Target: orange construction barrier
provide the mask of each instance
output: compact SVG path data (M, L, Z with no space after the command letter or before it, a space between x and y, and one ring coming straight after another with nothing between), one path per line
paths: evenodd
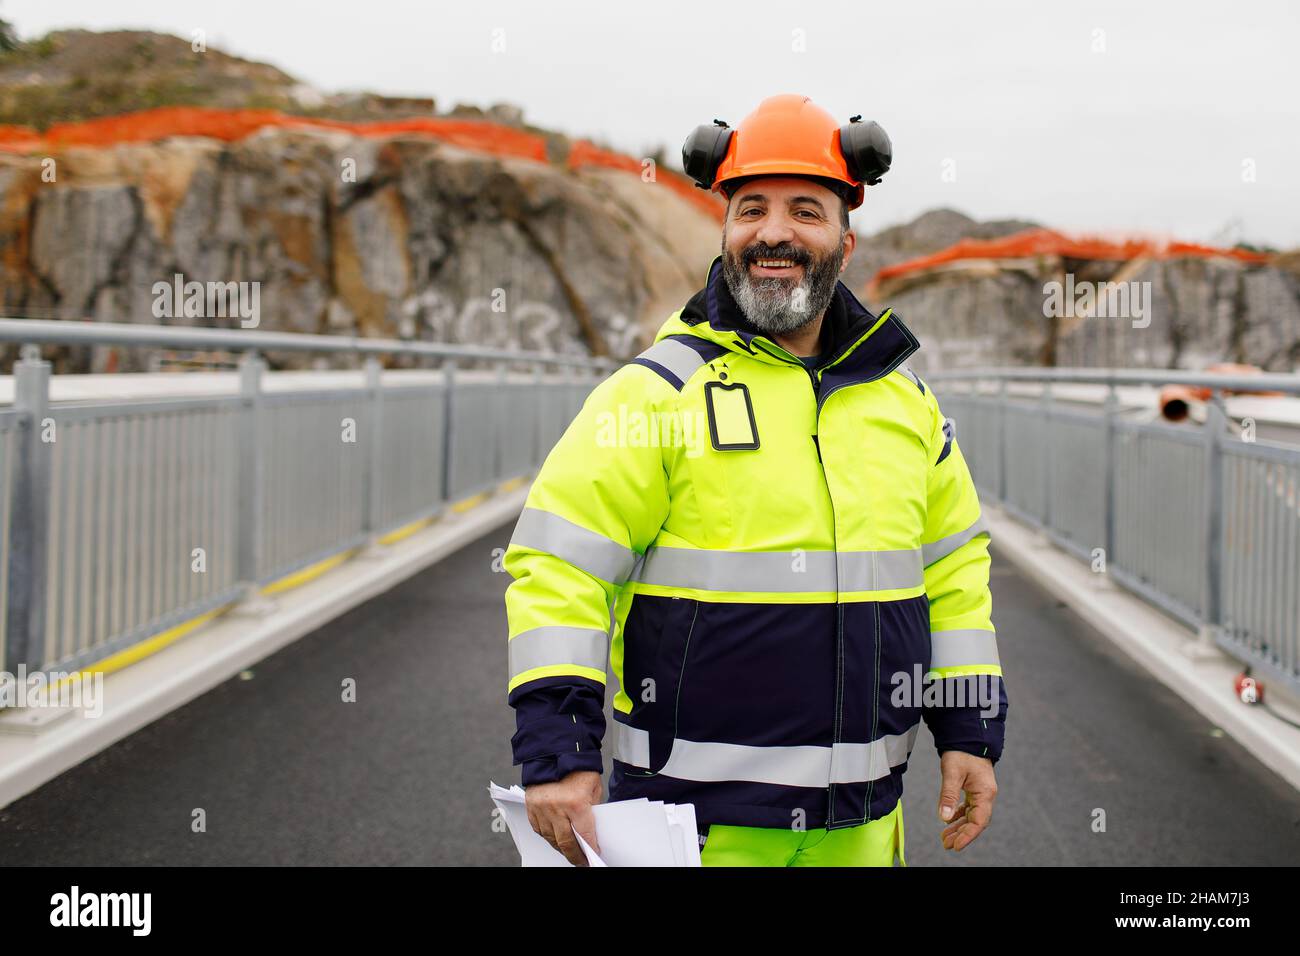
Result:
M543 137L507 126L487 121L441 117L418 117L399 121L351 122L295 116L272 110L226 110L196 107L165 107L80 122L53 124L42 135L23 127L0 127L0 151L29 153L78 146L106 147L121 143L150 142L176 136L202 137L230 142L241 140L266 127L336 129L368 137L381 137L407 133L425 135L469 149L546 162L546 146Z
M426 117L370 122L352 122L290 115L273 110L230 110L183 106L152 109L79 122L53 124L42 134L28 127L0 125L0 152L30 154L72 147L108 147L123 143L154 142L174 136L200 137L228 142L239 141L267 127L343 130L364 137L386 137L407 134L425 135L467 149L542 162L548 161L545 138L510 126L488 121L441 117ZM566 167L571 170L595 165L641 175L642 165L638 159L598 147L583 139L572 144ZM720 222L725 209L716 196L697 189L688 179L672 170L657 169L656 180Z
M585 140L579 140L572 145L566 164L571 171L590 166L597 166L621 170L640 176L642 172L642 161L633 157L603 149ZM672 170L655 168L656 183L662 183L701 210L721 223L726 207L712 194L699 189L689 180Z
M966 239L936 253L883 268L873 277L873 283L965 259L1006 259L1051 256L1091 260L1124 261L1141 257L1158 259L1226 257L1249 263L1262 263L1270 260L1271 255L1236 249L1223 249L1191 243L1143 238L1134 238L1117 241L1087 236L1073 237L1048 229L1030 229L1000 239L986 240Z

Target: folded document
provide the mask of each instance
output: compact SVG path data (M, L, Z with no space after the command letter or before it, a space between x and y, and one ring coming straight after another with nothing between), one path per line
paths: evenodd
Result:
M701 866L696 819L693 804L671 804L643 799L618 801L593 805L599 855L578 835L578 841L592 867L658 866ZM523 789L516 785L507 790L490 782L489 793L501 814L521 855L522 866L571 866L567 859L531 828L526 814Z

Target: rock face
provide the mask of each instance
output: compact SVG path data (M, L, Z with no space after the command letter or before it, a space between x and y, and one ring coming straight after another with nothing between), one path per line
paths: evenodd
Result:
M719 221L672 189L624 171L590 166L575 170L549 163L477 152L423 137L395 135L378 138L331 130L269 128L234 143L185 137L96 148L69 148L53 156L0 154L0 304L6 315L247 328L243 313L219 315L208 299L201 315L188 314L172 291L175 276L197 283L257 283L258 329L377 336L628 357L645 345L647 335L697 289L718 244ZM94 349L58 355L62 370L144 369L139 352ZM306 367L309 355L268 355L278 367Z
M55 32L0 55L0 311L9 316L169 324L389 337L630 358L698 287L717 247L722 207L666 169L642 178L639 162L525 123L522 109L510 103L460 104L440 116L429 98L319 92L270 65L245 61L207 46L202 36L72 30ZM146 350L47 349L58 371L143 370ZM268 353L274 368L325 364L306 354ZM0 361L12 361L16 347L0 348Z
M1134 263L1074 260L1052 263L1024 262L937 276L874 297L863 292L870 308L894 307L923 344L913 364L920 369L1029 364L1200 369L1211 363L1230 361L1257 365L1269 371L1292 371L1300 364L1300 258L1289 252L1264 265L1244 264L1228 258L1179 258ZM979 223L949 209L929 212L908 224L887 229L860 242L852 264L857 290L880 268L939 251L962 239L996 239L1035 226L1031 222L1004 221ZM1103 283L1117 279L1139 285L1143 315L1063 317L1054 322L1045 312L1044 283L1060 279L1067 270L1077 283Z
M845 270L846 282L856 289L864 286L881 268L931 253L950 246L963 239L988 239L997 238L1034 227L1036 223L1017 220L1001 220L980 222L952 209L942 208L928 211L908 223L887 227L867 236L860 236L851 265Z
M688 186L656 156L657 178L641 175L642 163L528 124L513 104L458 104L441 118L533 144L524 151L480 149L477 134L419 135L411 127L435 116L433 99L319 93L270 65L251 63L184 39L148 33L63 31L0 55L0 311L15 316L376 336L630 358L700 285L720 242L722 202ZM842 279L874 309L895 308L923 342L917 368L1030 363L1195 367L1226 359L1283 371L1300 364L1300 252L1257 266L1219 259L1151 261L1124 276L1150 292L1150 322L1139 327L1124 319L1049 320L1044 314L1046 268L992 267L898 287L879 302L866 288L880 268L935 252L964 239L996 239L1036 225L1018 221L979 222L942 208L861 239ZM139 118L93 119L167 103L241 110L237 134L205 119L163 136L142 133ZM45 349L60 371L145 370L145 350ZM1124 263L1063 262L1079 281L1104 282ZM89 119L123 134L78 136L50 123ZM311 355L270 352L273 367L321 365ZM264 124L259 109L301 125ZM0 363L13 361L17 348L0 347Z

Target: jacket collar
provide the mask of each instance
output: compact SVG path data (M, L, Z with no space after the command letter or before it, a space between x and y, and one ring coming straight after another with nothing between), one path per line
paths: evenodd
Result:
M899 365L920 346L912 333L889 308L879 318L865 308L843 283L837 281L834 295L823 320L823 342L828 351L819 369L833 370L841 385L882 377ZM687 333L771 364L798 364L798 360L750 322L733 298L723 275L720 253L710 266L705 286L692 296L685 306L669 318L656 336L656 342L671 335Z

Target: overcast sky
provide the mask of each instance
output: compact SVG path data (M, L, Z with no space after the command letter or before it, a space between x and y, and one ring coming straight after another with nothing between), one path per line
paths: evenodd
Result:
M1201 241L1241 240L1300 247L1300 3L1262 0L1155 2L894 3L805 0L798 2L493 2L226 0L222 3L147 0L0 0L0 12L26 39L62 27L152 29L184 36L202 28L211 47L272 64L327 91L350 89L433 96L442 111L457 102L520 104L530 123L598 138L639 157L663 143L679 163L681 141L694 126L717 117L735 124L766 95L802 92L844 120L857 112L881 122L895 143L894 167L854 216L854 228L866 233L945 205L979 218L1025 217L1067 230L1139 230Z

